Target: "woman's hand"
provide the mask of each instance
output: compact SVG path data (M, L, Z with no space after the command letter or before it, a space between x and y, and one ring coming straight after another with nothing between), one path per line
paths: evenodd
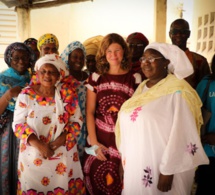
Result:
M21 91L21 87L17 86L18 87L14 87L7 90L1 98L0 96L0 106L1 104L0 109L0 115L4 112L9 103L11 99L11 98L15 97L19 96L18 95Z
M51 141L49 145L52 150L55 150L61 146L63 146L65 144L66 140L67 131L66 133L66 131L62 133L57 139L52 142Z
M215 145L215 133L209 133L201 137L201 140L203 144Z
M163 192L167 192L167 191L171 190L173 180L173 176L175 175L164 175L160 173L157 187L158 189L159 190Z
M53 156L54 154L54 150L51 149L49 145L50 144L45 143L38 139L36 135L35 134L31 134L28 138L28 144L36 148L44 159L46 159Z
M19 86L15 86L17 87L14 87L10 89L7 91L9 99L14 98L12 97L17 97L21 91L23 89Z
M54 150L51 149L49 145L50 144L44 143L40 141L40 143L38 143L37 148L40 153L44 159L46 159L52 157L54 154Z
M99 148L95 151L97 159L98 159L102 161L106 161L107 159L104 154L103 152L106 150L108 150L108 148L107 148L103 145L99 143L95 144L99 146Z

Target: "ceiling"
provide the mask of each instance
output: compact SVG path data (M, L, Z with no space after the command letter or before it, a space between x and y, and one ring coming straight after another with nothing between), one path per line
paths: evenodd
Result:
M0 0L3 3L9 8L14 7L20 7L33 9L34 8L39 8L50 7L57 6L69 3L74 3L88 1L94 1L92 0Z

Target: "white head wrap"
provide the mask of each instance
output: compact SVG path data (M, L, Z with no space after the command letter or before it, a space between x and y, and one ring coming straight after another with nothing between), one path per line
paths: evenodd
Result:
M147 46L146 47L144 51L145 51L148 49L153 49L161 53L165 58L170 60L168 67L169 72L173 73L178 79L182 79L187 77L193 73L194 72L193 67L188 58L183 50L182 50L177 46L165 43L161 43L156 42L152 43Z
M56 54L48 54L38 59L35 65L34 70L37 71L41 68L42 65L47 64L51 64L55 66L58 70L60 74L60 78L59 81L60 81L65 77L69 75L69 71L66 64L65 64L61 58L61 57ZM56 83L56 86L58 83L60 82Z

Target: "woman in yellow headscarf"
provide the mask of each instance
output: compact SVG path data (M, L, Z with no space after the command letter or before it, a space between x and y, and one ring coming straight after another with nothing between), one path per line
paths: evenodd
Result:
M47 54L59 54L58 50L59 48L59 42L57 38L54 34L48 33L47 33L43 35L38 39L37 43L37 47L40 53L40 57L42 57L46 55ZM30 84L34 84L33 85L37 83L38 81L37 74L36 76L35 71L32 75Z
M99 35L97 36L95 36L90 38L86 40L85 40L83 44L86 50L86 63L87 69L85 71L89 74L90 74L97 71L96 64L96 60L95 58L100 45L101 40L102 42L103 36Z
M38 40L37 46L40 52L40 56L44 56L46 54L50 54L54 53L58 54L59 52L58 53L59 46L59 42L57 38L54 34L49 33L45 33L47 34L42 35Z

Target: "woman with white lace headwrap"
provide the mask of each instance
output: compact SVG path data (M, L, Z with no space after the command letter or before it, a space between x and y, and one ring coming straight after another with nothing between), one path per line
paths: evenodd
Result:
M194 176L195 168L201 164L208 164L208 159L203 150L198 132L202 123L201 110L201 102L195 90L183 79L194 72L192 66L183 51L176 46L163 43L152 43L147 46L142 57L140 58L142 71L148 79L142 82L137 89L132 97L123 104L118 115L118 120L115 130L117 146L121 154L124 173L124 185L123 194L128 195L132 194L145 195L158 195L162 194L169 195L173 195L190 194Z
M49 54L40 58L35 65L35 70L38 77L38 83L29 86L23 89L17 100L14 114L13 129L15 134L20 140L20 149L18 167L18 189L17 194L76 194L85 194L85 189L80 161L79 162L77 147L77 137L80 132L82 124L82 117L78 103L77 95L68 83L64 82L69 74L67 67L58 54Z

